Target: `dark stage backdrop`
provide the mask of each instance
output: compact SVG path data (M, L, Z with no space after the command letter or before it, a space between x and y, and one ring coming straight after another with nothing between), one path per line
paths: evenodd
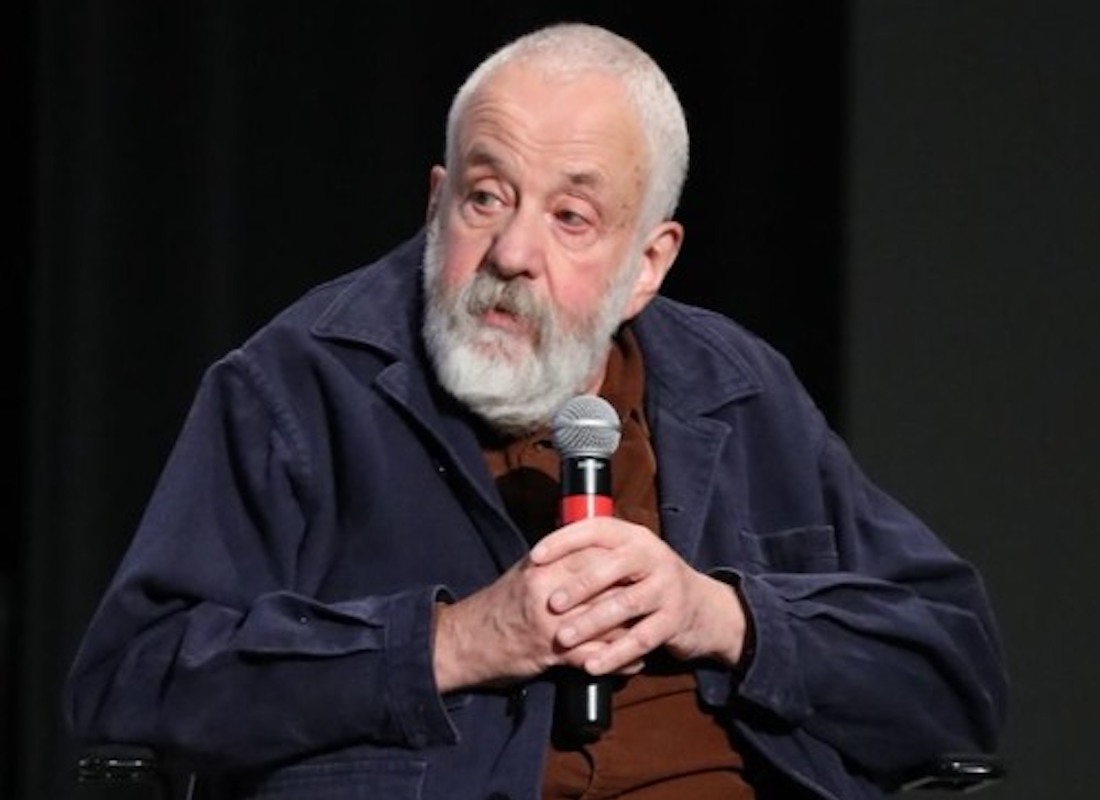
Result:
M70 0L64 3L20 3L13 40L23 100L19 165L27 164L26 230L5 308L17 327L16 381L10 384L24 454L11 504L17 517L3 574L3 706L0 710L0 795L17 800L69 797L72 748L60 721L60 687L78 638L135 525L205 366L309 286L366 262L413 232L423 217L430 167L441 155L444 115L453 89L484 53L532 24L570 17L609 24L648 47L667 68L687 108L693 132L693 168L681 214L689 233L667 293L724 310L764 334L787 352L829 415L839 403L838 317L846 3L727 3L726 10L692 14L630 3L454 4L454 11L390 3L116 3Z
M1012 776L982 798L1093 800L1100 782L1094 735L1100 726L1100 648L1093 590L1100 567L1100 438L1096 418L1100 402L1100 5L1093 0L744 0L710 12L622 3L462 4L443 12L381 2L128 1L9 2L0 31L1 74L12 83L5 108L9 239L0 295L10 345L1 395L17 465L0 484L6 513L0 565L0 798L68 800L73 749L61 726L59 690L77 640L133 529L205 366L308 287L371 259L418 226L451 90L486 50L535 23L579 14L631 34L662 60L683 95L694 133L693 168L682 212L689 234L667 292L738 316L784 350L877 481L912 506L984 571L1001 620L1013 690L1005 748Z

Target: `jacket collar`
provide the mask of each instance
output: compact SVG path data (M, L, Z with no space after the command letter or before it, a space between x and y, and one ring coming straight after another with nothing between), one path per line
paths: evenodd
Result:
M361 268L342 279L344 286L312 324L311 331L316 337L359 343L387 353L396 360L412 361L419 348L419 322L422 313L421 278L421 265L424 247L424 233L423 229L376 262Z
M729 334L729 321L711 312L658 296L630 323L643 350L649 385L680 416L705 415L732 402L761 392L761 378L733 343ZM423 306L420 283L425 231L421 230L382 259L350 275L346 286L311 326L313 333L321 338L340 339L360 343L388 354L396 362L405 362L407 369L418 369L413 365L424 362L419 329Z
M631 324L644 354L647 373L647 395L658 395L680 416L706 415L730 403L759 393L762 389L761 377L734 343L737 337L731 336L732 323L723 316L701 308L690 306L663 296L657 296Z

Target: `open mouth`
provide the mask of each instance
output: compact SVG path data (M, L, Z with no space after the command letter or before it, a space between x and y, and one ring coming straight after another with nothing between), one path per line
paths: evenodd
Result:
M488 326L512 332L521 332L528 327L523 318L514 311L501 305L496 305L484 310L480 315L481 320Z

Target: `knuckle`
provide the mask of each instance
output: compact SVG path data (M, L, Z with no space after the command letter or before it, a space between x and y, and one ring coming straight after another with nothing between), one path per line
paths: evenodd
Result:
M660 643L654 633L649 628L642 626L638 626L632 632L632 637L638 649L643 653L648 653L657 648Z

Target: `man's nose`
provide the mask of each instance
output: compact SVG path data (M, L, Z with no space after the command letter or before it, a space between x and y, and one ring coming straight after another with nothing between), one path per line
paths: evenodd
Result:
M493 239L491 258L494 264L501 274L506 277L515 277L523 275L533 277L542 271L545 263L546 241L549 232L543 215L532 210L518 208L502 222Z

